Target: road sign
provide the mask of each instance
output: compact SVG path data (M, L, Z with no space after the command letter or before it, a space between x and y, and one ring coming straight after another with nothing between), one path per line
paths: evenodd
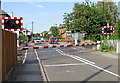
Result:
M113 26L103 26L102 29L102 34L114 34L115 32L115 27Z
M71 37L72 34L71 31L66 31L66 35L69 37Z
M31 35L31 32L28 30L23 30L24 35Z
M83 33L74 33L74 39L77 39L83 41L84 39L85 34Z
M21 29L18 31L24 30L22 29L23 27L23 21L22 23L23 18L21 17L2 17L2 29L9 30L14 29L15 32L17 29Z

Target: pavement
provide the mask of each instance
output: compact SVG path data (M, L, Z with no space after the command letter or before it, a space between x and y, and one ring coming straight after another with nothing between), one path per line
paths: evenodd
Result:
M37 63L39 63L36 56L35 55L34 51L30 49L28 53L27 52L27 56L25 55L26 56L26 60L24 61L23 62L23 63L18 65L15 67L15 71L13 71L12 77L11 75L7 81L21 82L25 81L23 82L38 82L39 83L43 81L42 73L41 72L40 65Z
M118 59L119 59L118 55L119 54L115 53L106 52L94 51L94 54L98 54L107 58Z

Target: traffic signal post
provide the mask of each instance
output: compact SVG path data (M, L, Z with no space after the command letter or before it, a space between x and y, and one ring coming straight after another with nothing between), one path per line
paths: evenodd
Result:
M17 38L19 39L19 31L23 31L24 30L23 27L23 18L21 17L2 17L2 28L3 30L14 31L16 34L17 32ZM17 45L19 48L19 41L18 39L17 41Z

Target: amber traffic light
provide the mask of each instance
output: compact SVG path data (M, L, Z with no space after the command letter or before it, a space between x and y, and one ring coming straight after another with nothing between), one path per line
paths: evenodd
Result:
M20 29L21 27L21 20L19 19L5 19L4 22L4 29Z

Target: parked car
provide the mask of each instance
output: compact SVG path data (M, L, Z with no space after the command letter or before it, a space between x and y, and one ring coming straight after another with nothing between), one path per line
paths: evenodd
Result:
M58 38L56 37L51 37L49 38L49 42L50 44L54 43L58 43Z
M42 38L34 38L34 44L40 44L42 40L40 39Z

